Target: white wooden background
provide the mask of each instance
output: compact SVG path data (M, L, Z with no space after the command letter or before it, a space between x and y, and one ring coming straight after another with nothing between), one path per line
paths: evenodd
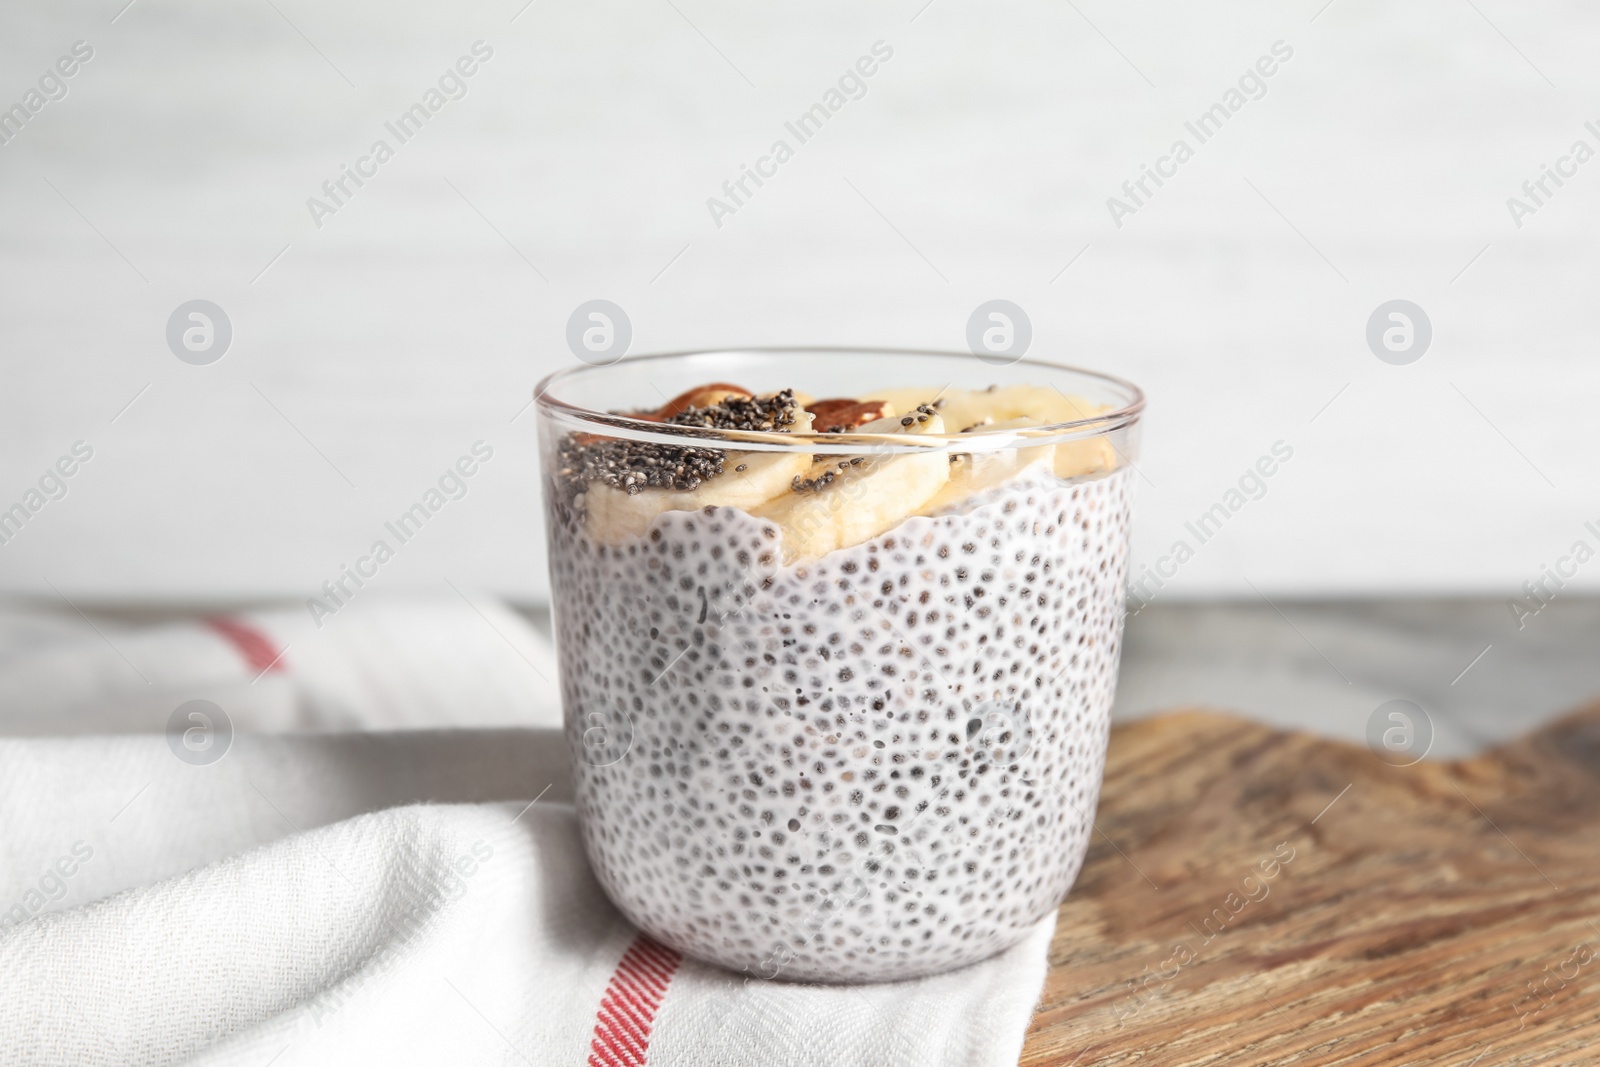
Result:
M93 58L0 154L0 508L12 504L80 438L95 455L0 553L0 589L98 600L311 596L479 438L495 458L376 581L386 589L473 587L536 600L545 588L532 414L513 421L538 376L567 362L564 322L577 303L602 296L629 310L636 352L708 345L817 342L961 348L969 311L991 297L1016 301L1032 316L1035 354L1111 369L1151 393L1137 520L1139 560L1154 561L1278 439L1295 457L1162 592L1163 597L1465 592L1511 597L1600 520L1600 366L1595 357L1598 161L1584 168L1517 229L1505 201L1600 119L1600 10L1573 2L1528 6L1492 0L1145 3L937 0L739 4L721 0L482 0L453 4L72 0L0 7L0 105L10 106L78 39L93 45ZM319 231L304 203L481 38L495 53L454 100ZM719 230L704 203L880 39L895 51L855 100ZM1294 57L1137 215L1114 227L1105 202L1281 39ZM1380 363L1363 340L1368 314L1393 297L1417 301L1433 319L1432 349L1409 367ZM201 368L177 361L163 339L168 314L193 297L221 304L236 333L225 359ZM1600 561L1575 580L1600 588Z

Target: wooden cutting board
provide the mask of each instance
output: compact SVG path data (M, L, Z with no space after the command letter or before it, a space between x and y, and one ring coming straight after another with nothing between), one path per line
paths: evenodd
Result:
M1120 726L1113 733L1097 834L1077 884L1059 911L1047 982L1025 1044L1023 1065L1392 1064L1499 1067L1506 1064L1600 1063L1600 708L1569 717L1521 741L1469 760L1392 768L1367 750L1211 714L1182 713Z

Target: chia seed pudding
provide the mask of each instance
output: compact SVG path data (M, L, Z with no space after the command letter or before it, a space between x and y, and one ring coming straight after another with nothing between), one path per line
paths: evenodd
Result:
M747 452L570 435L546 439L557 457L546 483L552 585L566 731L576 754L576 799L587 852L606 894L639 928L682 952L759 977L809 981L871 981L916 977L984 959L1012 944L1055 908L1073 882L1087 847L1101 779L1121 639L1130 488L1129 469L1100 438L1011 450L1002 458L953 451L951 435L988 426L1027 426L977 392L935 399L913 390L862 399L811 401L786 390L759 398L719 384L634 417L669 425L770 432L927 435L940 444L907 456Z

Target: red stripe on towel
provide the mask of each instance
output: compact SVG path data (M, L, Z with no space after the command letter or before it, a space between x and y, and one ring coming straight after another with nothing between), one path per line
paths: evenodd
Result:
M589 1067L643 1067L647 1059L649 1039L656 1013L682 960L681 954L659 945L641 934L632 943L624 954L610 980L597 1012L588 1062Z
M204 624L229 641L245 660L248 666L259 674L270 671L279 672L284 670L282 662L283 654L261 630L236 618L223 616L214 616L203 619Z

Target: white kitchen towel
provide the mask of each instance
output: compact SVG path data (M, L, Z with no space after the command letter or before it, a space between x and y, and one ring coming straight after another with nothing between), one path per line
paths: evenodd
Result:
M0 606L0 735L24 735L162 731L172 710L185 701L204 698L223 707L237 730L265 732L550 724L560 720L555 662L549 645L521 616L492 599L452 594L442 598L368 598L347 603L336 615L315 618L302 605L228 612L135 625L114 616L80 615L74 608Z
M997 958L950 974L910 982L851 987L803 986L749 979L686 960L640 936L606 901L582 857L562 735L554 727L272 736L241 733L198 761L169 735L0 739L0 1063L233 1064L411 1063L629 1065L795 1064L994 1065L1015 1063L1043 978L1053 917Z

